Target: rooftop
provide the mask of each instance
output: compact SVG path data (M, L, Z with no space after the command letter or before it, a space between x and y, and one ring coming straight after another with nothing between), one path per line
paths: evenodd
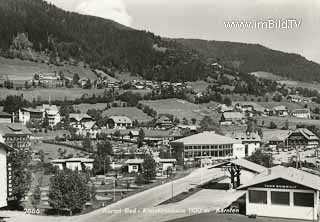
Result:
M67 159L57 159L50 161L53 163L59 163L72 162L76 162L89 163L93 163L94 161L94 159L82 158L71 158Z
M127 164L141 164L145 161L142 159L129 159L124 163Z
M18 123L0 123L0 134L4 135L9 134L30 134L31 136L31 133L25 125Z
M261 138L258 133L254 133L252 132L248 133L244 132L231 132L227 133L227 136L229 136L237 140L244 141L256 141L261 142Z
M69 119L75 119L76 121L80 121L84 119L92 119L92 117L87 114L83 113L72 113L70 114L69 115Z
M278 106L273 107L273 110L278 111L283 111L287 110L287 107L282 105Z
M4 112L0 111L0 117L5 117L10 118L13 116L11 114Z
M173 141L173 143L182 143L185 145L196 145L201 144L205 145L218 144L236 144L240 142L228 136L224 136L214 133L216 132L210 131L206 131L201 133L193 135L183 138Z
M132 124L131 118L130 120L127 116L112 116L108 118L111 119L116 123L125 123Z
M299 128L295 130L296 131L291 132L289 136L291 136L291 135L296 133L300 133L308 140L319 140L319 139L314 133L309 130L305 128Z
M303 186L308 187L315 190L320 190L320 177L317 176L298 169L290 167L287 168L283 166L279 165L268 169L264 171L256 176L247 184L241 186L237 189L244 189L254 185L266 182L277 179L283 179Z
M244 119L245 117L245 115L239 112L224 112L223 115L225 119Z

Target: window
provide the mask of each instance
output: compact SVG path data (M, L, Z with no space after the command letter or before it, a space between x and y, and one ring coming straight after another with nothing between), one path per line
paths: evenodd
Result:
M249 202L252 203L263 204L267 204L267 191L261 191L253 190L249 190Z
M294 192L294 205L297 206L310 207L314 207L314 193L308 193L298 192Z
M271 203L275 205L290 205L290 193L288 192L283 192L271 191Z
M134 165L132 167L133 170L137 170L138 168L138 166Z

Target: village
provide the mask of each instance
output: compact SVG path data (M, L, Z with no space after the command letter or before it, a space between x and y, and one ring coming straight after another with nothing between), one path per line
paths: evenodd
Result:
M246 169L250 159L268 166L292 166L317 174L320 164L319 137L308 128L307 121L317 122L309 108L291 109L280 103L275 107L266 108L258 103L241 101L224 104L211 104L205 108L206 114L200 113L190 119L185 116L180 120L171 111L180 112L176 107L168 107L168 113L162 112L147 101L143 101L135 107L100 103L89 106L68 104L60 106L50 104L44 104L34 107L23 107L11 114L4 112L0 112L0 135L4 159L12 148L31 152L32 178L30 186L22 202L26 209L34 209L40 214L47 214L51 209L49 194L50 190L50 178L58 171L68 170L87 173L90 177L87 185L94 189L94 196L85 202L85 212L101 208L140 192L183 178L199 168L211 169L239 162L238 169ZM224 172L220 177L200 180L198 185L172 197L185 199L196 190L211 186L215 187L222 181L229 181ZM3 186L2 207L6 205L12 194L12 182L7 178ZM305 107L313 101L306 101L297 95L289 95L285 104L300 104ZM190 103L179 99L158 100L159 103L182 103L181 111L185 112L183 105ZM231 177L230 189L240 187L240 181L235 185L235 173ZM146 167L154 168L154 175L146 174ZM2 167L3 172L8 171L8 178L11 174L10 167ZM260 173L264 170L258 171L249 167L250 172ZM90 109L95 107L106 107L102 110ZM281 121L283 125L276 126ZM150 113L157 113L150 117Z

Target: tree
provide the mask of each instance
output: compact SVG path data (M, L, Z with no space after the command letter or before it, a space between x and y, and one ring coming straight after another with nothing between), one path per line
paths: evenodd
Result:
M196 118L192 118L191 120L192 124L196 124L197 120Z
M143 143L145 138L145 134L143 129L142 128L139 130L139 134L137 139L138 145L139 148L143 146Z
M87 176L78 172L79 171L73 171L68 169L63 171L57 171L54 176L50 180L50 184L48 198L49 196L49 203L52 208L59 211L67 209L70 211L70 214L81 212L86 202L90 200L91 195L89 187L87 184L88 180Z
M5 100L4 102L4 106L3 111L12 114L10 113L16 112L20 109L24 107L26 107L31 106L30 102L26 101L23 97L23 95L17 96L19 95L8 95Z
M201 131L214 131L219 134L221 134L221 129L220 129L218 124L215 122L214 122L212 118L208 116L205 116L200 122Z
M31 198L32 205L34 208L38 208L41 198L41 192L40 187L41 186L37 185L34 190L32 196L32 200Z
M91 139L90 141L90 137L88 134L82 141L82 147L86 149L91 149L92 148Z
M269 128L272 129L276 129L277 127L277 125L272 121L271 120Z
M31 152L21 149L15 149L11 151L10 151L8 155L8 163L11 164L12 184L12 194L10 198L11 200L7 202L9 206L15 209L19 209L21 206L21 200L24 199L26 194L30 187L31 183L31 175L30 164L29 166L31 159Z
M232 102L230 98L229 97L225 97L223 101L224 104L228 106L231 106L232 104Z
M46 129L49 127L49 119L48 114L49 113L45 112L45 116L43 120L42 127Z
M108 141L102 141L97 144L97 152L95 156L94 157L94 163L93 165L94 173L99 175L100 174L104 174L110 170L110 157L113 153L113 151L112 144Z
M73 76L73 80L72 80L74 85L78 85L79 83L80 78L78 74L76 72Z
M144 161L142 167L142 173L143 177L146 182L150 182L150 181L155 179L156 175L156 163L152 156L150 155L146 155L144 159Z
M182 123L183 121L183 125L188 125L189 124L187 119L184 117Z
M250 157L249 157L246 159L260 165L267 167L267 168L272 167L272 156L268 154L264 153L260 150L255 151Z

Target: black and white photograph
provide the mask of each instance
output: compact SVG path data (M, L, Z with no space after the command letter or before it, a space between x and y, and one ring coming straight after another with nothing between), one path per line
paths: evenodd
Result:
M287 222L320 221L320 8L320 0L53 0L0 0L0 222L248 222Z

